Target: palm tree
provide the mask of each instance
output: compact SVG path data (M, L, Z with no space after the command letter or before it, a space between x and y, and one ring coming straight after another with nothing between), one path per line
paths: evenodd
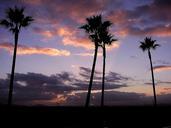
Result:
M17 49L18 39L20 31L22 27L26 27L30 25L30 24L33 20L33 18L29 16L25 16L24 13L24 8L21 8L16 7L12 8L8 8L6 12L6 19L4 19L0 20L0 25L4 26L5 27L11 31L14 36L15 43L14 48L13 56L12 67L10 79L9 92L8 101L8 105L11 106L12 102L13 85L14 79L15 65Z
M101 103L101 107L105 106L104 105L104 92L105 78L105 72L106 58L106 45L110 45L108 46L112 45L113 40L114 41L118 41L117 40L116 38L115 40L111 34L110 35L108 31L104 31L101 36L102 40L102 44L103 54L103 71L102 84L102 88ZM112 24L110 23L108 27Z
M88 90L86 101L86 102L85 106L87 107L89 106L91 91L93 80L95 68L97 56L98 51L98 47L101 45L101 41L100 38L99 38L102 27L102 23L103 24L101 15L96 15L98 16L94 16L87 18L86 17L87 24L84 25L80 27L80 28L85 30L86 32L87 33L88 33L90 40L94 43L95 49L94 53L94 57L91 73L90 80Z
M146 37L143 42L139 42L142 44L139 46L140 50L141 48L143 52L148 51L148 54L150 62L151 69L152 79L153 86L154 100L154 106L158 105L157 104L157 101L155 87L154 77L153 68L151 54L150 50L153 49L154 50L159 46L161 45L155 43L156 41L157 40L152 40L151 37Z

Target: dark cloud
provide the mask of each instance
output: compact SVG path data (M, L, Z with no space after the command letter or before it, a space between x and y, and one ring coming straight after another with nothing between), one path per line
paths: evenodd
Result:
M123 76L122 75L115 72L109 72L106 77L106 82L111 82L120 83L131 79L131 78Z
M152 86L154 84L151 82L146 82L143 84ZM159 84L157 83L156 81L155 85Z
M171 82L169 81L164 81L156 80L155 83L155 85L161 85L161 87L164 83L164 85L167 84L169 84L167 85L171 84ZM148 85L152 85L154 83L150 82L146 82L143 84Z
M82 91L87 92L87 90L89 82L90 69L85 67L80 67L80 73L82 75L76 76L71 73L66 72L62 72L57 74L48 76L43 74L37 73L28 72L27 74L21 73L15 73L14 90L14 103L25 104L32 103L30 102L36 101L51 100L61 95L64 96L61 98L68 98L67 94L72 92L73 91ZM113 72L110 72L110 73L106 75L106 78L105 89L112 89L119 88L127 86L127 85L122 83L121 81L123 81L127 80L127 78L123 76ZM0 79L0 99L2 103L6 102L8 93L8 88L10 75L8 74L6 79ZM92 90L101 90L101 77L95 77L94 79L93 86ZM97 75L101 75L101 72L97 71L94 73ZM120 81L120 83L117 82Z
M153 105L153 96L146 96L146 95L142 93L143 94L131 92L124 92L112 91L110 92L105 92L105 101L104 99L105 105L110 106L142 106ZM62 105L71 105L73 103L74 103L73 105L84 105L85 101L83 99L85 98L86 94L87 93L78 93L75 95L71 95L73 96L68 97L67 101ZM157 95L158 106L159 105L170 105L171 101L171 94L159 94L161 95ZM91 105L100 106L101 91L97 93L93 93L91 99Z
M15 104L30 105L59 105L80 106L84 105L85 100L87 92L88 82L87 77L78 78L81 76L75 76L71 73L66 72L62 72L57 74L48 76L38 73L29 73L25 74L21 73L15 73L14 90L14 96L13 100ZM115 91L112 89L124 87L128 86L123 82L131 79L126 77L119 74L112 72L106 74L105 93L105 104L110 106L115 105L113 106L120 105L118 106L131 105L152 105L153 97L149 97L144 94L129 92L121 92ZM91 102L92 105L100 105L101 89L101 80L96 79L93 83ZM7 101L8 90L9 80L9 76L5 79L0 79L0 103L6 103ZM169 98L171 98L170 94L163 94L158 96L158 101L162 104L169 104ZM90 72L89 68L81 67L79 69L85 71ZM101 75L100 71L96 71L96 73ZM163 80L158 82L163 83Z
M160 84L171 84L171 82L169 81L160 81L156 83Z
M54 98L58 94L63 93L66 91L70 91L75 89L74 87L67 85L70 84L65 82L69 81L70 83L71 79L71 76L65 72L62 72L64 73L48 76L42 74L34 73L29 73L25 74L21 73L15 73L14 90L14 101L23 103L34 100L50 100ZM10 75L8 75L7 79L1 79L0 82L0 91L2 95L0 96L7 96L8 91L9 79ZM6 94L6 95L4 94L5 92Z
M126 1L114 0L116 1L108 0L90 0L80 1L76 0L64 1L59 0L51 2L48 0L22 0L20 1L14 0L9 2L3 1L4 5L15 5L16 3L21 6L22 5L27 7L27 12L33 15L37 24L34 26L38 27L40 23L41 25L43 22L46 27L47 31L50 27L54 28L55 24L57 28L66 26L70 28L77 28L81 24L85 22L85 18L95 14L101 13L114 23L113 30L119 35L123 33L126 35L146 35L169 36L171 35L171 29L169 25L171 20L171 16L169 13L171 10L171 2L168 0L159 0L147 1L142 4L144 2L134 2L131 4ZM46 30L43 32L37 29L33 30L43 34L55 34L52 29L52 33L48 33ZM130 5L133 8L125 8ZM75 37L76 35L73 36L78 39L81 37ZM2 6L4 10L5 6ZM48 27L45 25L49 25Z
M160 25L156 25L154 26L145 28L133 27L129 26L131 27L127 29L129 30L127 30L129 34L136 35L149 35L164 36L170 36L171 34L171 26Z
M146 105L150 104L151 100L150 102L150 99L147 100L144 94L133 93L132 91L132 93L126 92L122 92L112 91L110 92L106 92L105 95L105 104L111 106L118 106L119 104L119 106L132 105L130 106L134 105L132 106L137 105L142 105L146 104ZM96 93L95 95L94 93L94 102L96 102L95 104L99 104L96 101L95 99L98 97L100 97L101 94L100 93Z
M153 96L146 96L146 95L142 93L143 94L131 92L122 92L112 91L110 92L105 92L105 101L104 99L105 105L110 106L142 106L153 105ZM84 105L85 101L86 100L82 100L85 99L86 93L78 93L74 95L72 95L69 97L68 97L66 102L61 105L72 105L77 106ZM158 105L168 105L170 104L171 94L162 94L157 96L158 101ZM90 105L100 106L101 91L97 93L93 93L91 99Z
M89 80L90 79L91 69L89 68L83 67L78 68L80 69L80 71L79 75L85 79ZM94 79L96 80L100 80L101 78L102 72L96 71L94 73Z
M116 31L116 34L125 36L126 35L134 35L138 36L145 35L167 36L170 36L171 34L171 29L170 25L171 17L169 13L171 10L171 5L170 1L166 0L167 1L159 0L154 0L153 2L149 2L149 4L141 5L139 5L131 9L119 8L121 9L114 9L110 11L107 13L108 17L114 24L115 25L113 30Z
M74 24L77 22L90 15L93 13L95 13L102 9L105 5L106 2L103 2L98 0L93 1L85 0L86 1L71 0L65 1L59 0L51 2L50 2L47 0L31 0L29 1L22 1L22 4L29 5L32 9L32 14L36 14L37 17L41 19L46 19L52 21L53 23L58 22L56 23L62 22L62 24L69 24L73 23ZM38 13L35 11L36 9L38 12Z
M148 98L143 94L134 93L122 92L112 91L110 92L105 92L105 105L110 106L131 106L148 105L152 105L152 97L148 97ZM85 100L86 96L87 93L79 93L79 92L72 95L66 96L66 95L63 97L67 97L65 102L61 103L62 106L83 106L85 104ZM100 106L100 104L101 92L95 92L97 93L92 93L91 97L91 101L90 104L96 106Z
M164 94L157 96L158 100L158 103L162 104L167 105L171 103L171 94Z
M128 85L125 82L129 80L132 80L132 78L129 78L117 73L113 72L108 72L110 73L106 73L105 80L105 89L113 89L122 87L126 87ZM87 87L89 83L91 71L90 68L80 67L80 71L79 75L81 76L83 80L80 81L80 80L76 83L75 84L75 85L88 88ZM93 85L93 87L92 88L96 90L97 89L101 89L102 76L102 72L96 70L94 74Z
M154 0L154 4L157 6L159 6L166 7L171 6L171 1L169 0Z

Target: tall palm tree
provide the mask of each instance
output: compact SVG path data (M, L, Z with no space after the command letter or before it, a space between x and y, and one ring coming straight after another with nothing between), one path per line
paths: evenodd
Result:
M87 33L88 33L90 40L94 43L95 49L94 53L94 57L91 73L89 85L88 90L86 101L86 102L85 106L88 107L90 102L90 98L92 85L93 81L94 74L96 62L98 50L98 48L101 44L100 35L100 33L102 29L102 24L106 23L104 22L102 22L102 18L101 15L96 15L98 16L94 16L87 18L86 19L87 23L84 25L80 27L80 28L85 30L86 32ZM105 30L104 27L103 30Z
M18 39L20 31L22 27L26 27L30 25L30 24L33 20L33 18L29 16L25 16L24 13L24 8L19 8L15 6L14 8L8 8L6 12L6 18L1 20L0 21L0 25L4 26L5 27L11 31L14 36L14 43L15 41L13 56L12 67L10 79L9 91L8 102L9 107L12 103L13 84L14 80L15 65L17 49Z
M153 86L154 100L154 106L158 105L157 104L157 101L155 88L154 75L153 70L152 59L150 50L153 49L154 50L159 46L161 45L155 43L156 41L157 40L152 40L151 37L146 37L143 42L139 42L142 44L139 46L140 50L141 48L143 52L147 51L148 53L149 58L150 62L151 69L152 79Z
M104 105L104 92L105 78L105 72L106 58L106 45L110 45L108 46L112 45L113 42L118 40L116 38L115 40L111 34L110 35L108 31L104 31L101 36L102 40L102 44L103 54L103 71L102 84L102 88L101 103L101 107L105 106ZM111 24L108 26L109 27Z

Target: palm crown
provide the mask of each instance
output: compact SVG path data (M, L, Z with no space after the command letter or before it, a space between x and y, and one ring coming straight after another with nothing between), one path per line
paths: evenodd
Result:
M103 32L101 36L100 36L103 43L109 45L111 45L113 41L117 41L118 40L114 38L113 35L111 35L108 31L104 31L106 32Z
M144 51L152 49L155 49L161 45L155 43L156 41L157 40L152 40L151 37L146 37L144 40L144 42L140 42L141 44L139 47Z
M98 16L94 16L87 18L86 17L87 24L84 25L79 28L84 29L85 29L85 31L89 34L89 38L93 41L91 42L95 42L95 45L101 45L101 43L102 43L104 39L101 37L105 37L108 33L107 34L108 27L112 25L113 24L109 21L106 21L102 22L102 18L101 15L96 15Z
M10 31L14 33L20 30L21 27L27 27L31 22L31 21L35 20L31 17L29 16L24 16L23 11L24 13L24 8L19 8L15 7L14 9L11 8L7 9L6 14L6 19L4 19L0 20L0 25L4 26L10 30Z

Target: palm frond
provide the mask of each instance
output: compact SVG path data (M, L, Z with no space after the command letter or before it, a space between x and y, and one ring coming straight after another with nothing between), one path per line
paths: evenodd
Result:
M154 44L153 47L154 51L157 47L160 47L160 44Z
M16 29L14 28L10 28L9 31L10 31L14 34L16 31Z
M97 45L101 46L103 41L104 45L105 44L109 45L113 43L111 42L118 40L114 38L113 37L110 33L109 35L108 27L109 27L113 24L109 21L104 21L103 23L102 18L102 16L100 15L96 15L98 16L92 16L88 18L86 18L87 24L84 25L79 28L82 29L87 30L85 31L89 34L89 38L92 39L90 40L96 44L99 44Z
M82 26L78 28L83 29L88 33L90 32L90 28L88 24L84 24L86 25L82 25Z
M1 20L0 21L0 25L5 26L3 27L9 28L10 26L10 22L5 19Z
M32 21L34 21L34 19L30 16L28 16L24 18L21 22L21 26L24 27L29 26Z
M96 44L100 43L100 41L97 35L96 34L93 34L89 35L89 37L92 41L93 42Z
M111 26L113 24L109 21L104 21L102 25L103 27L107 28Z
M161 45L155 43L156 41L157 40L152 40L152 38L150 37L146 37L144 40L144 42L139 42L142 44L138 47L140 48L144 51L152 49L156 50L155 49L159 46Z
M15 33L17 30L18 32L21 27L25 27L29 25L30 25L30 24L34 19L30 16L25 16L24 13L25 8L23 7L19 8L16 6L13 8L8 8L6 11L6 19L0 21L0 25L2 25L8 28L11 32Z

